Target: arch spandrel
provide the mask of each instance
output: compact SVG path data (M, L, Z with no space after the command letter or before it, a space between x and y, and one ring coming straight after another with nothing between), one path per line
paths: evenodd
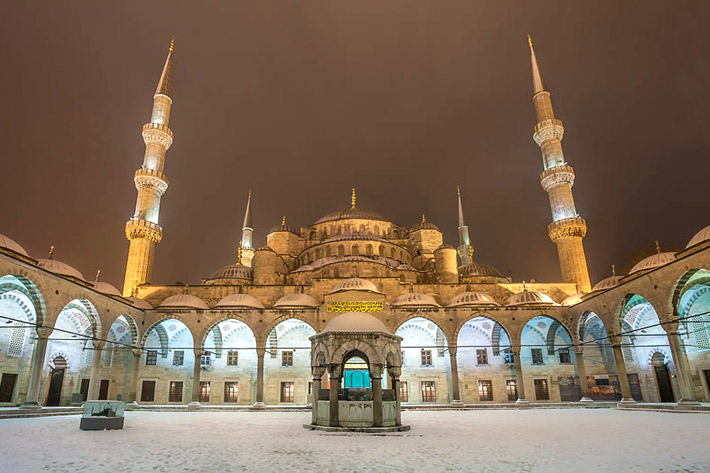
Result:
M508 326L513 326L513 321L506 321L506 323L501 322L502 318L497 315L492 315L490 311L481 310L479 311L472 311L460 311L468 315L461 317L460 315L455 329L450 340L456 342L462 329L465 325L467 323L477 318L485 318L501 326L507 335L511 338L511 332Z
M46 324L47 314L47 304L45 300L47 289L43 288L43 284L35 281L27 275L11 273L7 273L0 276L0 294L12 290L17 290L27 296L33 304L36 320L36 324L40 326Z
M213 329L223 322L232 320L242 323L247 327L254 338L258 341L257 335L253 326L253 320L248 315L234 312L230 312L225 314L215 314L203 318L201 325L196 331L196 336L195 340L200 341L200 346L204 346L207 338Z
M393 317L391 325L384 322L389 330L394 334L408 322L418 318L424 319L436 325L444 334L448 342L450 343L451 337L455 331L455 326L456 318L453 322L448 319L451 317L445 317L444 311L419 311L409 312L403 312L402 317Z

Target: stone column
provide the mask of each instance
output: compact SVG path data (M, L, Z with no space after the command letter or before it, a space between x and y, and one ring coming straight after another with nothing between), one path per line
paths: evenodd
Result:
M690 378L690 371L678 333L672 330L667 336L678 379L681 398L678 402L678 404L690 405L699 404L695 399Z
M578 375L579 377L582 396L579 402L592 402L590 395L588 383L587 384L586 368L584 363L583 352L581 348L575 351L576 357Z
M253 405L254 408L265 408L264 397L264 364L265 348L257 348L257 368L256 391L256 401Z
M516 404L529 404L529 401L526 400L524 382L520 351L513 351L514 361L516 376L516 387L518 395L518 399L516 400Z
M392 383L392 388L394 392L396 404L395 423L396 426L401 426L401 403L400 386L400 382L401 368L390 368L389 371L391 377Z
M329 370L330 376L329 411L329 426L335 427L339 426L339 401L340 379L340 375L341 375L339 367L332 365Z
M321 382L324 369L317 367L313 367L312 372L313 377L312 384L312 425L318 425L318 404L319 396L321 388Z
M41 409L42 407L39 401L39 394L42 376L43 367L47 348L48 338L52 331L50 327L36 327L37 339L37 343L32 358L32 365L31 369L30 382L27 395L25 401L20 408L23 409Z
M370 365L371 376L371 380L373 399L373 427L383 427L383 407L382 384L382 365Z
M620 383L622 394L622 400L619 402L625 404L637 402L632 397L622 350L620 343L614 343L612 346L616 363Z
M137 391L138 381L139 375L138 375L140 363L141 355L141 349L132 349L133 359L130 386L129 394L128 399L128 403L132 405L137 405Z
M457 364L457 347L448 347L450 358L451 375L452 383L452 398L451 405L463 405L460 394L459 378Z
M194 353L193 374L192 379L193 377L192 391L191 402L187 405L192 408L197 408L201 405L199 401L200 397L200 387L201 365L201 359L203 352L202 348L193 348Z
M87 400L96 400L98 399L100 383L99 374L102 351L105 344L104 342L93 340L94 349L90 374L89 388L87 396Z

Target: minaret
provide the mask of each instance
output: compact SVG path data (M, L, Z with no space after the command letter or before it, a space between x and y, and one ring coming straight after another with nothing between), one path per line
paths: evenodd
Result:
M163 232L158 224L161 198L168 186L168 180L164 173L165 155L173 140L173 133L168 127L172 101L171 95L172 69L172 60L174 45L173 39L155 92L151 120L142 127L142 135L146 147L142 167L135 172L134 181L138 192L135 213L127 222L125 232L130 243L123 289L123 296L131 296L138 285L150 282L152 274L156 244L161 241Z
M530 36L528 35L531 58L534 94L533 100L537 117L537 123L534 128L533 138L542 151L544 170L540 176L541 185L548 194L551 207L553 221L548 227L549 238L557 245L562 277L565 282L577 283L581 291L589 292L591 288L583 244L583 239L586 234L587 228L585 220L578 215L575 206L572 191L575 176L573 168L565 162L561 143L564 131L563 123L554 116L550 93L545 87Z
M459 244L457 251L461 262L461 266L467 265L472 263L472 259L469 254L469 249L471 246L468 227L465 222L463 213L460 189L457 185L458 209L458 224Z
M242 229L242 236L240 246L241 261L243 265L251 267L254 253L253 242L253 230L251 212L251 189L248 193L248 197Z

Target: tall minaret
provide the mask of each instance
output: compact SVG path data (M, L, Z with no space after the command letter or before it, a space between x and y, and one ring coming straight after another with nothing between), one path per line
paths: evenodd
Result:
M251 189L248 193L248 197L242 229L242 236L240 244L241 252L241 262L246 266L251 266L254 253L253 242L253 232L251 210Z
M585 220L578 215L575 206L572 191L575 176L573 168L565 162L561 142L564 132L563 123L554 116L550 93L545 87L540 71L531 38L528 34L530 48L534 91L533 100L537 117L537 123L534 128L533 138L542 151L544 170L540 176L541 185L548 194L551 207L553 221L548 227L549 238L557 245L562 277L565 282L577 283L580 291L589 292L591 288L583 244L583 239L586 234L587 228Z
M168 128L171 106L172 59L175 40L172 40L154 97L151 121L142 127L142 134L146 147L142 167L135 172L134 181L138 192L135 212L126 225L126 236L130 243L123 289L123 296L131 296L138 285L150 282L153 268L156 245L162 238L162 229L158 224L161 198L168 186L168 180L164 173L165 155L173 140L173 132Z
M471 246L468 227L465 222L463 213L460 189L457 185L458 211L458 223L459 245L457 250L462 266L472 263L469 250Z

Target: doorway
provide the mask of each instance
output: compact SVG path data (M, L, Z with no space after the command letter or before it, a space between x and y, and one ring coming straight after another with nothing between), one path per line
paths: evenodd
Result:
M48 406L60 406L61 396L65 371L68 366L65 358L61 356L57 356L52 361L52 370L50 374L46 400L45 405Z
M108 396L109 386L110 380L104 380L106 379L102 380L101 379L98 397L98 400L108 400Z
M656 378L661 402L675 402L674 394L673 393L668 365L665 361L665 355L659 352L653 354L651 361Z

